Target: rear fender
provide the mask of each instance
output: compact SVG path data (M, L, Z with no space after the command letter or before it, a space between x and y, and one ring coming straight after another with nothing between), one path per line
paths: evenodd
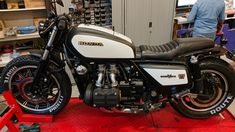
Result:
M209 49L199 50L201 51L190 52L192 53L182 55L181 57L185 57L188 58L188 57L190 58L192 56L198 56L199 58L210 57L220 58L220 56L224 56L224 55L229 58L232 58L231 53L225 48L220 46L216 46L214 47Z

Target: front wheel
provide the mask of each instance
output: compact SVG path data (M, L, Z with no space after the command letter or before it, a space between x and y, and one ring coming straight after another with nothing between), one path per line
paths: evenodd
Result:
M183 115L187 117L194 118L208 118L223 111L225 109L231 104L234 98L235 94L235 84L234 77L235 79L235 74L232 67L230 65L223 61L218 59L213 59L215 60L204 60L200 63L200 67L203 79L204 86L202 95L198 95L193 93L189 93L182 96L178 99L172 99L170 102L174 109L181 113Z
M55 114L59 112L68 102L70 98L71 94L71 84L69 79L67 75L64 70L57 72L52 72L56 68L56 64L52 60L48 63L50 64L46 72L41 73L38 83L33 90L31 86L34 78L34 74L39 64L39 59L31 56L23 56L15 59L10 62L4 69L2 73L1 80L4 86L5 90L10 90L18 103L24 111L31 113L38 114Z

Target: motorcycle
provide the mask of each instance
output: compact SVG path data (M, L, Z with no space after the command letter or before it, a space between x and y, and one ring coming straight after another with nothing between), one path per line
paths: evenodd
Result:
M65 68L66 64L68 65L74 78L80 94L79 97L86 104L92 107L103 109L107 111L130 113L149 112L161 109L166 102L169 102L174 109L183 115L190 118L208 118L221 112L231 104L235 95L235 74L232 66L220 58L223 54L229 58L232 57L226 49L221 46L215 46L214 41L206 38L187 38L174 40L168 43L157 46L143 45L139 46L135 46L130 38L109 29L92 25L81 24L76 27L71 25L71 19L67 14L59 15L52 11L46 21L39 24L39 34L46 42L43 51L33 51L28 55L18 57L12 60L4 69L1 76L1 82L4 86L5 90L10 90L13 94L19 105L27 112L38 114L56 114L62 110L68 102L71 96L71 83ZM55 3L63 6L62 0L57 0L50 4L55 7Z

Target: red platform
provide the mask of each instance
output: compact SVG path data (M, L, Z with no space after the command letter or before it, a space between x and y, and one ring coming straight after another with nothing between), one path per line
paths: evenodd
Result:
M5 98L8 105L9 109L1 118L0 116L0 131L5 126L7 126L9 131L13 132L17 132L19 131L16 127L11 121L11 118L15 115L16 118L21 122L25 121L30 122L52 122L53 120L53 116L49 115L42 115L26 114L22 111L20 107L17 103L15 99L10 91L4 91L2 94L4 98Z
M176 132L180 132L184 131L191 132L206 132L204 131L211 132L235 132L235 120L227 111L222 113L224 119L220 116L215 116L209 119L197 120L199 119L191 119L185 118L180 115L176 112L169 106L159 111L157 111L147 115L143 113L137 115L131 114L126 114L114 113L116 114L102 112L98 109L92 108L87 106L77 99L71 99L70 102L63 111L59 114L54 117L54 122L50 123L43 123L41 126L41 131L44 132L111 132L109 131L116 132L157 132L155 131L166 132L170 131Z

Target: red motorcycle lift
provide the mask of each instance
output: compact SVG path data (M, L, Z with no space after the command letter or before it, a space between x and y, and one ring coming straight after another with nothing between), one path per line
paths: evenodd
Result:
M94 132L92 131L101 132L107 132L111 131L124 132L154 132L159 131L163 132L174 131L192 131L196 132L209 131L218 131L235 132L235 122L233 117L226 111L221 114L222 116L217 115L212 117L208 119L201 119L199 120L186 118L179 114L171 107L167 105L167 106L159 111L154 112L147 114L142 113L138 114L109 113L103 112L96 108L92 108L86 105L80 100L76 98L72 98L69 103L59 114L54 116L55 121L51 122L52 120L52 116L34 115L23 114L22 110L20 109L15 100L10 92L6 92L3 94L11 108L4 116L1 120L0 124L0 128L6 124L10 131L18 131L17 126L22 123L27 124L33 124L30 122L50 122L48 123L40 123L41 132ZM14 113L20 121L16 126L9 121Z
M6 91L2 93L2 94L8 104L8 106L11 108L2 116L4 117L0 117L0 131L5 125L7 126L9 131L11 132L15 132L19 131L16 127L11 121L11 118L15 115L19 122L52 122L53 120L53 116L51 115L40 115L28 114L24 114L20 107L17 103L12 94L10 91Z
M223 116L217 115L212 117L208 119L192 119L186 118L176 112L172 107L168 105L164 108L159 111L154 112L146 114L142 113L136 114L110 113L103 112L96 108L89 107L80 100L76 98L72 98L67 106L57 115L55 115L55 121L51 123L46 124L41 124L41 132L158 132L170 132L183 131L191 132L189 131L198 132L202 132L206 131L211 132L224 132L222 131L231 132L235 132L235 121L233 117L225 110L221 115Z

